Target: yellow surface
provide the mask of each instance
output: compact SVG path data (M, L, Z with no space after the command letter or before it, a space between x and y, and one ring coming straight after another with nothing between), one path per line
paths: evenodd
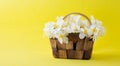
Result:
M0 66L64 66L113 66L120 66L120 49L119 51L120 45L120 0L0 0ZM80 12L85 14L88 16L93 15L98 19L102 20L104 25L106 29L106 34L101 38L97 39L94 45L94 49L93 54L91 60L74 60L58 59L54 59L52 56L51 49L48 37L43 37L43 32L44 24L49 21L53 21L56 19L56 15L57 16L65 15L72 12Z

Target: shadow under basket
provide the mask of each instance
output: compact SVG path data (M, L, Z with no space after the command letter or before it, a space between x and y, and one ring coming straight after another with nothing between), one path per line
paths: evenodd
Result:
M56 58L72 59L86 59L87 60L91 58L93 46L94 42L93 39L92 39L88 37L83 38L85 39L79 39L79 33L70 33L68 36L69 41L68 44L62 43L64 44L60 44L60 43L56 38L52 39L54 38L50 38L51 47L52 47L53 56Z

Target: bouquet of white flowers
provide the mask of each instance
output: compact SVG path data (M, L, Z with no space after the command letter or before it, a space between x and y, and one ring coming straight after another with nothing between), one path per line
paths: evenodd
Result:
M58 58L79 59L90 59L92 51L93 44L95 40L98 36L102 36L104 34L105 30L103 26L102 25L101 21L97 20L92 16L91 15L91 20L86 16L84 14L78 13L71 13L65 16L66 17L60 16L62 17L57 17L57 21L55 22L48 22L45 26L44 30L46 34L50 39L51 44L53 52L54 57ZM86 17L86 20L81 19L82 15L85 19ZM73 14L77 14L78 15L73 15Z

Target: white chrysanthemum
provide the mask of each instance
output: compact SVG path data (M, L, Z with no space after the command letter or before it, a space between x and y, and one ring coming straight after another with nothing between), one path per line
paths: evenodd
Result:
M87 20L81 20L80 23L80 28L86 28L84 27L88 28L90 25Z
M54 22L50 22L46 24L45 23L45 27L44 30L45 34L51 38L51 37L55 37L53 35L54 30L53 32L54 26Z
M80 39L84 39L86 35L84 33L80 33L79 36Z
M78 22L81 16L77 15L79 16L71 15L69 16L65 19L65 21L69 26L69 24Z
M84 39L87 35L88 37L88 28L81 28L81 30L79 36L80 39Z
M51 38L55 38L55 35L57 31L58 31L60 30L56 27L58 27L56 23L54 22L48 22L45 26L44 30L45 34Z
M75 23L71 23L70 26L71 32L69 33L76 33L80 32L80 28L79 25L78 25Z
M78 33L80 31L79 22L80 16L71 15L67 17L65 21L65 22L67 25L66 29L68 30L65 30L69 33Z
M61 28L65 27L66 24L65 23L63 19L63 17L57 17L57 22L56 22L59 28Z
M54 22L50 22L46 24L44 30L47 36L49 36L49 38L57 38L58 40L61 44L66 43L68 43L68 39L67 35L70 33L79 33L79 37L80 39L84 39L86 37L90 37L94 39L95 40L98 36L102 36L103 35L105 31L103 26L102 25L101 21L97 20L92 16L91 19L92 17L91 22L91 26L87 20L85 20L79 19L82 17L80 16L71 15L69 16L64 20L63 17L57 17L57 19L56 23Z
M73 20L73 22L78 22L79 21L81 16L79 15L71 15L71 17Z
M56 36L56 37L61 44L66 43L67 44L68 43L68 39L67 34L59 31L57 35Z
M67 22L66 23L63 19L63 17L57 17L57 22L56 22L58 26L58 28L62 31L64 31L64 33L70 33L71 31L69 23L68 25Z
M94 16L91 16L91 21L92 25L100 26L101 25L102 27L102 22L98 20L95 19Z
M88 35L93 37L94 41L98 36L102 36L104 34L105 30L102 25L101 21L95 20L93 16L92 17L92 21L91 19L92 24L89 29L88 31Z

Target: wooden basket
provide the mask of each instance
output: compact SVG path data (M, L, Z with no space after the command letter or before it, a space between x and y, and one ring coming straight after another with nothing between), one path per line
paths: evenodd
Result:
M60 42L55 38L50 38L50 41L52 49L53 55L55 58L59 58L72 59L90 59L91 58L93 46L94 42L92 38L86 37L84 39L80 39L79 37L79 33L71 33L67 36L69 40L68 43L69 44L62 43L64 44L60 44ZM89 18L83 14L79 13L71 13L67 15L64 17L64 19L68 17L69 15L73 14L77 14L82 16L86 18L91 25L91 22Z

